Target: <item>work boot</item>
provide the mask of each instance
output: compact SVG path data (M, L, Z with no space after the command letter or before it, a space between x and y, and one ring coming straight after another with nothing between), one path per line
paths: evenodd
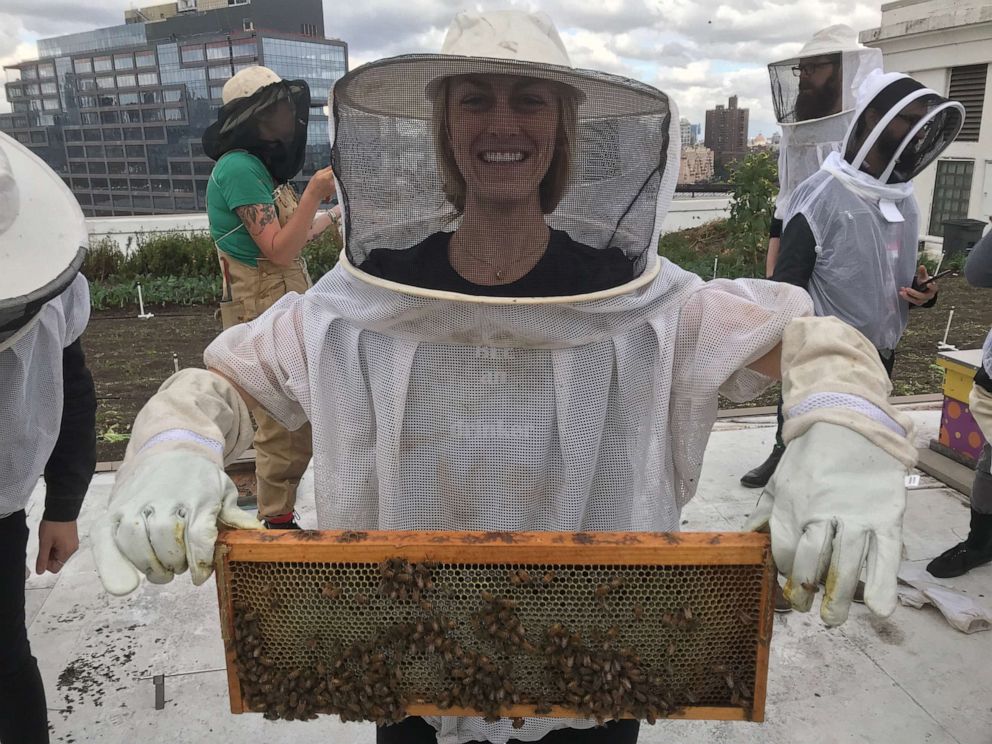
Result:
M756 468L750 471L743 476L740 481L742 485L748 488L763 488L768 482L774 473L781 458L785 450L783 445L776 444L766 461Z
M944 552L928 564L927 571L936 578L951 578L963 575L975 567L992 562L992 514L981 514L972 509L969 535L967 539Z
M262 521L267 529L282 529L297 530L301 529L295 520L295 514L291 511L289 514L264 517Z

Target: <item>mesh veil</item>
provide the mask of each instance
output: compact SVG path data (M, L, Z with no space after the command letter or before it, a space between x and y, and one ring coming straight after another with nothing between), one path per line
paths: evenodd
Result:
M671 137L674 107L665 94L642 84L601 73L492 60L434 55L411 55L365 66L337 81L333 101L335 137L332 160L345 213L347 259L354 266L362 266L373 251L406 249L437 233L457 230L464 217L445 194L446 181L435 145L435 109L432 97L439 81L474 70L476 74L520 77L552 83L562 90L579 92L570 177L559 202L545 217L547 226L594 250L614 249L630 263L633 278L643 273L677 179L678 137ZM477 244L468 248L497 260L504 235L494 227L490 246ZM494 173L488 180L512 179L511 166L482 164L480 170ZM512 149L518 140L510 136L491 149ZM535 149L532 143L524 145L529 158ZM473 178L465 176L470 192ZM525 126L521 141L528 140ZM496 113L496 129L502 126Z
M202 143L205 154L215 161L228 152L238 149L245 150L258 157L266 166L277 182L284 183L294 177L302 168L305 157L310 104L309 86L302 79L275 83L265 86L252 95L234 99L220 109L217 120L204 131ZM257 125L258 116L281 101L287 101L292 105L295 130L291 142L268 142L261 139Z

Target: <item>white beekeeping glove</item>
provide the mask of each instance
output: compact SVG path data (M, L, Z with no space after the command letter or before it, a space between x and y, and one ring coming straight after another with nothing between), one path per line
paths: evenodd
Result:
M895 609L897 598L897 574L900 562L902 516L905 509L905 474L915 462L916 451L912 444L912 421L886 402L891 385L873 346L860 333L835 318L803 318L792 321L784 333L782 356L786 452L749 521L749 530L770 526L775 563L787 577L785 595L797 610L808 611L821 582L826 584L820 612L824 623L837 626L845 621L863 566L867 566L865 600L870 610L885 617Z
M236 458L252 441L252 427L247 407L236 389L221 376L204 370L188 369L170 377L137 415L123 466L117 476L106 513L100 516L92 530L93 550L99 575L108 593L127 594L138 586L142 573L153 583L166 583L189 567L194 585L205 582L212 570L214 544L220 524L236 528L261 528L261 522L237 507L237 489L223 470L224 464Z

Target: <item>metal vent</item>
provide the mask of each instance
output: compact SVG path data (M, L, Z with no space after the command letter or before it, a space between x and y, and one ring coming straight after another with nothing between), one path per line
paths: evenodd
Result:
M957 141L972 142L978 142L983 113L988 64L981 64L951 68L950 80L948 97L963 104L966 111L965 120Z

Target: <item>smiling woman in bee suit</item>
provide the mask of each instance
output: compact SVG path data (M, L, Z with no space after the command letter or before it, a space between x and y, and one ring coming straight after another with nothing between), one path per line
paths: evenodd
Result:
M119 595L134 590L142 574L161 584L189 568L197 584L210 575L217 521L245 525L222 467L248 444L248 406L261 405L289 428L312 421L318 525L323 528L407 530L678 530L680 511L696 489L719 391L737 401L755 396L784 368L787 400L804 401L826 390L857 396L858 407L812 404L791 424L795 455L818 482L786 483L764 499L753 526L770 522L778 565L800 585L830 567L832 579L820 611L826 623L843 623L862 563L868 562L868 605L882 615L894 610L905 471L915 458L906 417L888 405L886 377L869 343L840 321L803 317L813 309L804 290L762 280L705 282L656 255L657 238L677 180L678 113L670 97L652 87L607 74L573 69L555 27L546 16L507 11L458 15L439 54L403 56L365 65L335 84L333 160L346 224L346 251L338 265L303 296L288 295L257 320L225 331L206 351L207 370L186 370L170 379L139 414L108 510L95 529L93 550L106 589ZM507 721L446 717L399 724L394 733L444 742L579 741L579 734L555 729L592 729L591 720L529 719L517 730ZM583 734L587 741L632 741L637 725L626 723ZM796 595L803 610L812 599Z
M86 252L87 231L80 207L61 179L30 151L4 134L0 134L0 289L0 640L0 743L5 744L39 744L49 741L47 710L41 676L29 645L25 623L25 558L28 533L25 509L42 471L46 485L44 509L38 532L39 550L34 566L37 573L58 573L78 547L76 521L95 466L95 390L79 341L90 312L88 284L79 272Z
M207 210L212 236L218 249L223 285L221 316L225 328L254 319L289 291L304 292L312 284L301 254L306 244L333 223L327 214L314 217L321 202L333 195L333 176L329 168L316 172L299 199L289 182L302 168L305 156L310 96L305 80L285 81L266 67L254 66L241 70L225 84L218 119L203 135L204 152L216 162L207 187ZM296 490L312 454L309 426L290 432L262 411L258 411L255 440L258 510L267 528L297 528L293 518Z

